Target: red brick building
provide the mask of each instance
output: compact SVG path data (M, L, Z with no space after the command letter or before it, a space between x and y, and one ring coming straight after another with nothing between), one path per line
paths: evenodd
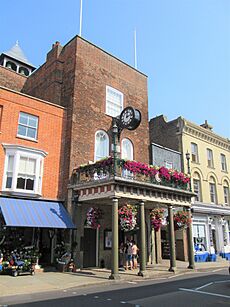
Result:
M54 44L52 50L48 53L46 62L28 78L23 88L23 92L58 104L66 107L68 114L68 123L67 136L66 140L69 147L68 155L70 160L68 177L71 176L73 168L89 161L94 161L95 134L99 129L108 132L111 127L112 116L106 110L106 95L108 95L108 87L112 88L113 94L121 95L121 110L130 104L141 111L142 119L140 127L134 132L125 131L122 135L123 138L129 138L133 144L134 150L134 159L148 163L149 159L148 148L149 144L148 137L148 106L147 83L147 77L143 74L101 49L81 38L77 36L74 38L63 47L58 43Z
M63 206L63 169L64 145L62 141L65 136L66 116L66 112L65 108L40 99L29 96L0 86L0 185L1 189L0 198L0 216L1 224L0 237L5 236L5 239L1 246L1 250L5 256L13 250L18 248L22 251L23 247L33 245L39 247L44 256L41 261L48 263L53 260L54 254L51 259L51 243L48 229L57 229L72 228L73 226L67 213ZM55 230L56 234L55 238L56 242L63 232Z
M31 197L41 197L45 199L63 199L61 190L62 184L63 155L64 149L62 139L65 132L65 108L61 107L39 99L1 87L0 88L0 108L1 112L0 119L0 142L2 145L0 148L0 173L5 175L6 171L4 171L6 160L6 152L9 146L9 150L13 145L17 153L17 148L21 150L25 149L29 153L30 148L33 153L38 155L38 162L40 166L35 165L35 169L42 169L42 173L34 174L35 181L42 176L40 185L32 190L21 189L17 192L17 187L6 188L6 180L4 176L0 176L0 185L4 194L18 193L25 196L28 191ZM29 125L22 126L19 121L27 118L34 121L34 127L31 125L31 135L29 135ZM24 126L26 130L20 130Z
M170 222L171 226L170 232L173 237L172 214L172 201L175 205L189 207L191 195L190 191L184 191L166 187L162 185L150 184L139 180L132 174L126 172L120 167L116 174L117 162L113 159L113 169L100 174L90 172L90 176L79 173L79 178L76 169L82 164L89 164L115 154L116 150L122 158L149 163L148 97L147 88L147 76L84 39L76 36L63 47L57 41L47 55L46 62L29 76L25 81L18 77L17 84L17 89L24 93L50 102L66 108L66 132L62 137L64 149L62 169L63 173L63 191L68 209L77 224L77 231L73 237L76 248L75 253L77 264L82 267L104 265L112 268L112 278L116 277L117 271L118 231L120 240L126 240L128 236L137 239L137 231L127 234L118 230L118 207L128 203L132 205L138 204L140 217L140 235L141 263L140 272L144 275L146 258L150 259L151 229L149 214L149 210L161 204L168 208L171 218ZM115 118L119 118L122 111L129 106L141 112L141 122L138 128L134 130L124 129L119 136L116 132ZM87 219L89 211L94 205L103 212L100 222L101 227L94 228L87 226ZM10 87L11 79L9 74L9 80L4 80ZM124 120L130 119L130 114L125 114ZM160 259L160 251L158 251L157 259ZM145 226L145 213L148 227ZM152 261L155 262L155 257L152 253ZM117 119L118 127L121 119ZM160 244L159 236L156 243ZM172 270L175 264L171 263ZM144 239L147 232L148 238ZM86 177L86 181L80 181ZM135 111L132 116L136 116Z

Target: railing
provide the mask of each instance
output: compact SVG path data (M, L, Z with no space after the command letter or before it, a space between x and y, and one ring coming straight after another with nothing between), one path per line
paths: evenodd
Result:
M172 187L184 190L190 190L190 180L189 176L183 173L179 172L175 170L170 170L164 167L160 167L152 166L139 162L133 161L128 161L121 159L116 160L116 164L111 156L109 158L102 160L95 162L97 163L91 164L83 165L73 171L72 179L72 183L76 185L93 182L95 183L98 182L106 181L115 177L114 174L118 177L133 181L137 181L145 183L149 183L171 187Z

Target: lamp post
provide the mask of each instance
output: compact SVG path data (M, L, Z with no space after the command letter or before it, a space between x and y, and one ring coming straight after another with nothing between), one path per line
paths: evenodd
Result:
M112 132L113 146L112 150L113 154L113 159L114 167L113 172L114 170L114 177L116 176L117 172L117 156L118 150L117 152L118 132L118 126L116 121L114 117L113 121Z
M188 256L189 264L188 268L190 269L194 269L195 268L194 259L193 241L192 226L191 222L187 229L188 247ZM187 150L186 156L187 164L188 175L190 175L190 177L189 190L192 191L191 181L191 177L190 160L190 154ZM192 219L191 208L187 208L188 216L190 220Z
M191 174L190 165L190 154L187 150L186 156L187 164L188 174L190 175Z
M187 169L188 175L191 175L190 163L190 154L187 150L186 156L187 164ZM191 176L190 177L189 189L191 192Z

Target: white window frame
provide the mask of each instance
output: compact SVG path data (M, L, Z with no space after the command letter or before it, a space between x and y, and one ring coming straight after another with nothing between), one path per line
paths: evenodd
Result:
M214 168L212 167L214 167L213 156L213 151L211 149L207 148L207 155L208 167Z
M198 146L197 144L192 142L191 145L191 161L197 163L199 162L198 151Z
M19 115L18 120L17 133L17 137L30 140L36 141L37 139L38 131L38 127L39 117L35 115L24 112L20 112ZM28 124L24 124L20 123L20 117L22 114L26 115L29 117L27 118L32 117L37 119L36 126L36 127L31 126ZM36 131L34 139L33 137L26 136L28 135L23 135L19 133L19 126L22 126L27 128L25 129L31 128L29 129L34 129Z
M200 201L202 200L201 195L201 182L199 178L194 178L193 181L193 192L196 193L195 199L196 201Z
M227 183L224 183L223 189L224 197L224 204L228 206L230 205L230 197L229 193L230 195L229 190L229 185L228 187Z
M95 162L100 160L109 156L109 138L107 133L103 130L100 130L96 131L95 135L95 139L94 156L94 160ZM98 144L97 136L99 133L103 134L105 136L105 140L106 140L104 144L105 148L104 147L105 154L103 155L98 156L97 153L97 146L102 146Z
M3 144L5 151L5 159L4 172L2 188L2 192L8 192L14 194L24 195L37 196L41 196L42 192L42 183L43 171L44 157L48 154L41 150L34 149L16 145ZM17 187L17 181L19 170L20 157L24 157L36 160L35 163L34 185L33 190L19 189ZM12 183L10 188L6 188L7 177L8 165L9 156L13 156L13 166L12 179Z
M221 160L221 170L226 172L227 171L227 167L226 156L224 154L220 154Z
M133 160L134 158L134 149L133 144L130 139L126 138L123 138L121 144L121 158L127 160ZM122 171L122 175L124 178L133 179L133 173L130 171L126 169L123 169ZM129 157L126 155L124 155L125 151L124 149L125 143L126 141L126 145L129 144L130 146L130 153L131 153Z
M217 204L217 194L216 183L214 179L214 178L211 177L209 183L210 198L210 202L214 204Z
M130 139L126 138L124 138L122 139L121 148L121 155L122 159L131 160L135 159L134 158L134 151L133 144ZM131 153L130 157L124 155L125 150L124 149L125 143L129 145L130 147L130 153Z
M106 114L110 116L115 117L119 116L121 112L123 109L123 103L124 97L123 93L112 87L107 85L106 88ZM121 99L120 105L117 104L117 102L110 100L109 99L109 91L113 92L115 94L120 96L120 101ZM111 112L111 105L116 106L118 110L113 112L112 110Z

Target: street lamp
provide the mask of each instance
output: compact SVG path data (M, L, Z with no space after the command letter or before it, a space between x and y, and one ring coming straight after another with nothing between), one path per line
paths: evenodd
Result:
M112 150L113 154L114 172L114 176L116 176L117 170L117 158L118 150L117 152L118 147L117 149L118 137L118 126L115 118L113 118L112 135L113 142L113 146Z
M191 174L190 165L190 154L187 150L186 156L187 164L188 174L190 175Z
M187 150L186 157L187 163L187 167L188 175L190 175L191 175L190 164L190 154ZM191 185L191 176L190 176L190 181L189 186L190 192L192 188Z

